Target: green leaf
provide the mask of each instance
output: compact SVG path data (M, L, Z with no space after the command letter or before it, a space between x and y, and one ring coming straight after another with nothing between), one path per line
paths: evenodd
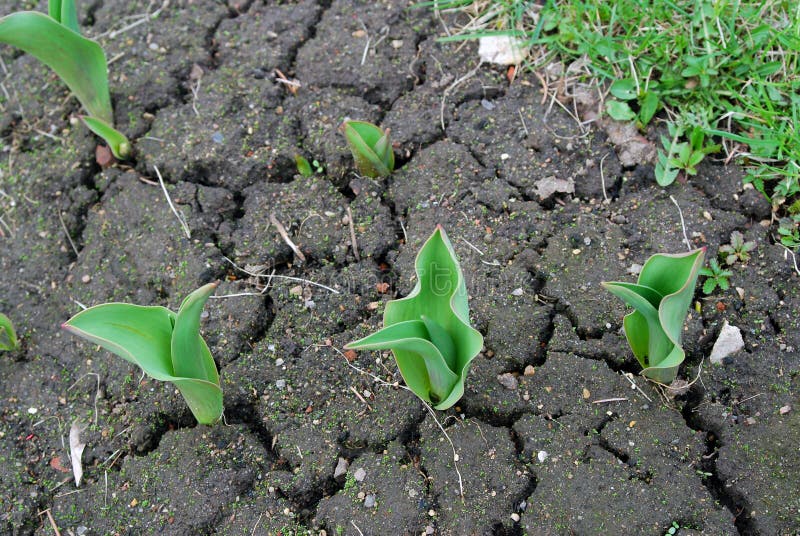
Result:
M409 295L403 299L390 301L384 311L384 328L375 334L349 344L345 348L378 349L391 349L407 385L417 396L441 410L451 407L461 398L470 363L482 348L483 339L480 333L469 325L469 311L465 282L452 245L440 225L421 248L415 261L417 283Z
M18 342L12 322L7 316L0 312L0 350L14 351L18 346Z
M606 109L609 116L618 121L629 121L634 119L636 115L627 103L614 100L610 100L606 102Z
M612 95L618 99L623 100L631 100L637 97L637 93L635 81L629 78L617 80L611 84L609 90Z
M212 283L194 291L184 301L177 315L165 307L113 303L101 304L82 311L61 326L72 333L97 344L109 351L138 366L146 373L155 379L174 383L181 393L198 422L202 424L214 424L222 415L222 396L217 369L206 343L199 334L200 315L205 302L217 285Z
M651 120L657 111L660 101L658 94L652 91L647 91L640 100L639 121L646 126Z
M343 125L343 131L358 170L362 174L374 178L390 175L394 168L394 157L389 136L389 130L383 131L378 127L368 122L347 120Z
M124 160L131 156L131 147L130 143L126 137L107 123L95 117L87 116L81 116L82 121L90 130L105 140L108 144L114 156L118 159Z
M86 38L47 15L38 12L22 11L0 18L0 41L16 47L32 55L53 69L75 95L89 114L109 124L113 124L113 118L108 87L108 79L106 59L102 48L95 42Z
M695 285L703 263L705 247L685 254L657 254L650 257L643 267L636 284L620 282L603 282L602 286L624 301L636 310L626 316L623 323L629 344L643 368L642 374L658 382L668 384L675 379L679 367L686 355L681 346L682 329L693 294Z
M48 10L50 17L76 33L80 33L78 23L76 6L74 0L49 0L48 5Z
M296 166L298 171L302 176L307 178L313 176L314 173L308 160L301 155L297 154L295 157Z

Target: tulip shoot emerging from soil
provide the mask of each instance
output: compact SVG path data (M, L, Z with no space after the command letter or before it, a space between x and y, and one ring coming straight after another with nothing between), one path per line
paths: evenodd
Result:
M355 162L356 167L361 174L374 178L388 176L394 169L394 156L389 135L389 129L383 131L377 126L367 122L347 120L343 123L342 128Z
M16 349L18 345L18 341L16 335L12 322L6 315L0 313L0 350L7 350L12 351Z
M222 395L217 368L209 350L199 332L200 318L205 302L217 287L217 283L210 283L196 290L184 299L177 314L166 308L158 306L142 306L119 303L100 304L77 314L61 327L96 344L138 366L146 373L155 379L174 383L181 393L199 424L214 424L222 415Z
M0 42L12 45L32 55L55 71L78 99L90 116L82 118L89 129L105 139L115 157L123 159L130 155L131 147L126 137L112 127L113 116L108 85L108 73L105 55L99 44L80 35L78 25L76 8L74 0L49 0L47 14L31 11L20 11L0 18Z
M680 365L686 356L681 344L681 337L684 323L705 253L705 247L685 254L657 254L650 257L643 266L636 284L621 282L602 282L603 287L637 310L624 317L624 330L631 349L643 368L643 375L657 382L668 384L675 380Z
M415 263L417 282L411 293L405 298L388 302L384 314L384 327L380 331L347 345L346 349L392 350L401 373L408 387L419 397L439 410L445 410L454 405L463 395L464 383L470 363L482 348L483 339L480 333L469 325L469 312L465 282L453 248L443 228L438 225L432 236L425 242L418 254Z

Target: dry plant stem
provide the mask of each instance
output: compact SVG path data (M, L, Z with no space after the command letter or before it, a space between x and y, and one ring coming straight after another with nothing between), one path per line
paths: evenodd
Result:
M606 192L606 188L604 176L604 170L603 165L605 160L609 155L611 153L606 153L602 158L600 162L600 175L603 194L604 200L606 203L610 202Z
M251 272L240 267L227 257L223 256L223 259L230 263L233 267L242 272L253 277L260 278L268 278L270 282L273 278L299 282L322 288L336 294L340 294L340 292L332 288L322 284L306 279L282 275L278 275L274 273L267 275L260 273ZM209 297L213 298L214 296Z
M281 223L275 216L274 213L270 213L269 218L270 222L275 226L279 234L284 241L292 250L298 259L303 262L306 262L306 259L304 255L297 245L291 240L285 228Z
M476 67L460 78L456 80L443 91L440 107L440 123L443 132L446 132L444 117L444 114L446 99L450 92L462 83L475 75L484 63L480 60Z
M62 216L61 211L57 209L57 214L61 225L64 232L73 251L77 257L79 253L72 239L66 226Z
M628 401L629 399L626 397L618 397L614 398L603 399L592 401L593 404L598 404L616 402Z
M652 403L652 399L641 389L631 377L632 375L629 373L627 373L623 376L631 383L632 387L639 391L648 401Z
M349 205L346 209L348 218L348 222L352 248L356 261L359 262L360 260L354 225L352 213Z
M797 259L795 254L792 250L787 247L780 244L784 249L785 250L784 257L786 258L789 256L791 256L793 262L793 266L796 273L800 276L800 269L798 265Z
M256 534L256 530L263 516L263 512L261 512L255 523L251 532L251 536L253 536Z
M159 170L158 170L157 166L153 166L163 192L171 210L178 220L188 240L191 236L189 227L182 214L180 214L175 206L172 201L167 190L164 182Z
M463 504L465 499L463 485L463 479L458 466L459 457L452 440L447 432L436 416L432 407L424 401L420 399L420 401L424 406L449 443L453 453L453 464L458 477L459 487L459 494ZM412 392L407 386L400 385L396 383L392 384L373 374L357 367L350 362L341 350L331 345L314 345L318 347L331 348L338 353L349 367L361 374L371 377L376 384L393 387L398 387L407 391Z
M362 531L360 529L355 523L355 522L351 520L350 522L352 525L356 530L360 536L364 536Z
M50 509L38 512L39 517L43 514L47 516L49 522L56 536L62 536L57 526L53 517Z
M691 251L692 247L687 235L686 230L684 219L681 208L675 198L670 194L670 199L675 205L678 211L685 243L689 251Z

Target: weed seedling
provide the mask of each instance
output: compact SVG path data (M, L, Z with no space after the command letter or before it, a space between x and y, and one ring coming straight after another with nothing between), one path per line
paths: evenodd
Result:
M659 185L667 186L673 182L681 171L690 176L697 174L696 166L704 159L707 154L718 151L720 147L719 145L704 145L705 133L700 127L693 127L689 137L689 142L681 142L677 141L684 135L683 129L674 124L670 123L668 129L671 137L661 136L661 142L664 149L659 151L655 168L655 177Z
M443 228L439 225L420 250L415 261L417 284L406 298L388 302L384 312L384 327L380 331L347 345L346 349L381 350L392 350L401 373L408 387L420 398L439 410L449 409L461 398L470 363L482 348L483 339L480 333L470 326L467 294L464 279L453 248Z
M719 255L724 258L726 264L730 266L738 261L744 263L748 261L750 257L750 251L754 250L756 246L754 242L750 241L745 242L743 234L738 231L732 231L730 238L730 244L721 246L719 250Z
M389 135L389 128L384 131L375 125L367 122L347 120L342 124L342 129L355 162L356 167L360 174L373 178L388 176L394 169L394 156Z
M12 322L7 316L0 312L0 350L13 351L18 347L18 342Z
M217 283L210 283L196 290L185 298L177 314L166 308L158 306L142 306L119 303L106 303L89 308L74 316L61 327L92 342L136 365L156 380L172 382L178 388L198 422L202 424L213 424L219 420L222 414L222 395L217 368L209 350L199 332L200 318L205 302L217 287Z
M81 117L87 127L106 141L115 157L123 159L131 154L131 145L124 135L113 128L113 116L108 85L107 63L103 49L94 41L81 36L79 32L75 0L48 0L48 14L31 11L20 11L0 18L0 42L12 45L34 56L53 70L76 96L89 115Z
M730 287L729 278L733 275L731 271L722 268L715 258L710 258L708 267L703 267L700 271L700 275L707 277L702 288L704 294L709 295L718 287L722 290L726 290Z
M645 262L636 284L621 282L603 282L602 286L636 310L624 317L623 325L626 337L633 352L643 368L642 374L658 383L669 384L675 380L680 365L686 356L681 344L683 326L694 292L695 284L703 262L705 247L685 254L655 254Z

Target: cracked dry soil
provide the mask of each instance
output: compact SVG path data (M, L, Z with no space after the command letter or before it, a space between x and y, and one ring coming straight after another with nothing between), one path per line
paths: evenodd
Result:
M584 132L558 107L548 107L533 76L509 84L503 71L487 67L449 91L439 124L443 91L477 64L475 46L453 47L435 42L440 29L429 12L395 1L330 0L290 2L178 0L161 5L99 0L83 7L83 26L107 48L117 124L137 145L135 160L101 170L94 161L95 138L68 118L79 110L58 80L34 60L6 47L0 174L0 310L12 317L22 339L22 349L0 357L0 533L15 534L222 534L661 535L676 524L680 535L794 535L800 532L799 279L763 224L770 207L741 186L742 170L707 161L691 182L658 189L648 166L623 167L601 131ZM464 397L454 410L438 414L457 450L458 463L444 435L419 401L406 390L374 383L334 350L380 326L383 303L411 291L414 255L437 222L446 226L468 280L473 322L485 337L485 349L474 361ZM128 363L58 330L83 305L112 301L178 306L185 293L210 280L224 280L217 295L259 291L263 286L226 261L328 285L340 293L277 278L263 295L210 300L203 330L222 373L227 424L197 426L174 387L144 378ZM735 267L731 291L696 297L701 306L686 322L684 379L700 378L686 395L667 401L639 377L634 391L626 374L639 372L620 330L624 306L598 287L601 280L629 279L628 268L656 252L685 250L679 216L670 196L681 206L690 240L714 253L738 229L759 246L747 265ZM337 126L347 116L391 127L400 168L385 181L357 178ZM724 320L741 328L747 346L722 366L701 366ZM65 443L70 424L85 422L84 483L74 488ZM400 379L390 356L364 352L351 364L392 383ZM549 175L575 179L575 195L541 201L534 182ZM157 166L193 234L185 239L159 188L141 181L154 179ZM309 178L295 177L294 154L321 161L326 171ZM270 213L283 223L308 260L301 264L270 223ZM276 80L276 69L303 85L294 95ZM3 14L31 3L7 0ZM351 209L356 244L344 216ZM157 19L140 16L162 6Z

